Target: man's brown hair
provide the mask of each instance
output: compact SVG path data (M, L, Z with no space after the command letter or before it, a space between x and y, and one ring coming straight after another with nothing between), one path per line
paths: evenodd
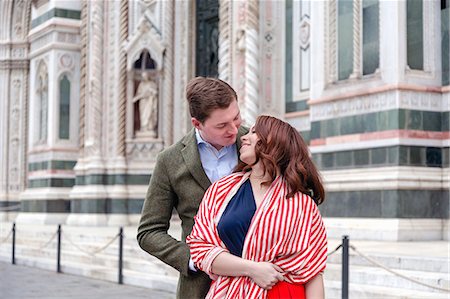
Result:
M202 123L208 118L213 110L220 109L224 109L228 108L232 101L237 100L237 95L233 88L227 83L219 79L207 77L195 77L187 84L186 91L186 95L189 106L190 115Z

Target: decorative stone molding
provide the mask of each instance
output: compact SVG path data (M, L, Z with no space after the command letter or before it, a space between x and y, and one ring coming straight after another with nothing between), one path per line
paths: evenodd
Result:
M181 37L181 49L183 52L181 55L181 64L179 77L180 83L178 90L180 91L181 97L178 98L180 102L181 106L179 117L180 128L183 135L188 131L187 125L190 119L188 116L188 111L189 111L186 99L185 90L185 86L187 85L188 79L190 76L189 71L190 67L189 62L189 53L190 41L188 33L189 23L189 3L185 1L182 1L182 10L180 22L181 26L180 39ZM219 69L219 77L221 76ZM229 76L228 80L231 78ZM220 34L219 37L220 40ZM220 50L220 44L219 47Z
M118 117L117 121L118 125L118 135L117 154L120 156L125 156L125 152L126 124L126 111L127 95L126 91L127 77L127 55L126 51L124 47L128 38L128 21L129 13L128 1L122 1L120 5L119 32L120 32L119 41L119 45L120 49L119 54L119 62L118 66L119 70L118 95Z
M104 111L106 112L103 116L103 121L107 128L108 128L103 136L105 144L104 147L105 165L110 158L116 156L118 145L119 147L118 132L118 113L119 105L118 88L120 67L119 62L119 56L121 51L120 46L120 24L121 16L117 12L122 4L122 1L118 2L116 1L107 1L105 4L106 15L105 13L105 23L108 28L105 34L106 36L106 47L104 52L105 66L105 73L104 77L105 85ZM126 68L125 64L122 68ZM129 1L123 1L126 3Z
M326 20L326 31L325 42L325 74L328 74L326 81L327 85L332 83L336 81L338 77L337 74L337 11L337 0L331 0L327 2L327 11L325 20Z
M259 2L254 0L244 2L233 2L233 5L236 5L236 13L237 21L235 25L236 30L234 43L235 59L234 79L236 91L240 99L241 114L245 124L253 124L259 111L258 107L259 97L259 64L260 60L259 53ZM271 41L272 36L269 34L268 40Z
M80 36L77 34L70 33L64 32L58 32L56 37L56 41L64 43L75 44L79 44L80 40Z
M164 32L163 30L164 45L165 47L163 55L164 62L163 67L163 87L162 92L163 94L162 99L165 104L158 107L165 107L160 110L160 121L162 118L163 135L164 144L169 145L173 143L173 121L174 117L173 112L174 112L173 83L174 71L173 73L174 65L174 50L173 46L174 34L173 30L174 24L174 1L164 1L165 8L164 11L165 11L163 23Z
M25 40L27 37L31 11L31 4L30 0L14 0L14 6L12 18L12 40Z
M355 97L322 103L315 103L310 107L311 113L311 121L316 121L342 117L346 116L363 114L394 109L406 109L428 111L444 111L448 110L448 102L442 94L433 92L421 92L397 90L393 90Z
M80 59L80 92L79 103L80 107L79 122L79 149L80 157L84 157L85 129L85 123L86 121L85 116L86 102L87 80L87 56L88 48L87 50L88 40L87 36L88 30L88 26L87 28L88 20L87 15L88 11L88 7L87 0L82 0L81 15L80 42L81 46Z
M321 171L328 192L366 190L406 190L410 189L439 190L444 188L442 180L442 172L441 168L412 167L406 166L394 166L392 167L383 167L356 169L336 170L325 170Z
M164 42L162 41L162 37L146 18L141 19L136 32L132 35L128 43L124 47L127 53L128 58L127 65L127 70L130 71L133 67L133 63L140 58L139 57L144 49L147 49L151 54L152 59L156 62L158 70L161 70L163 66L165 46Z
M30 45L30 52L32 53L38 50L51 43L52 41L53 33L49 32L35 39L33 39Z
M301 19L298 32L299 32L299 36L298 38L300 42L300 45L301 49L305 50L309 48L310 42L310 30L311 32L310 25L311 27L309 17L308 15L305 15L301 17Z
M74 56L68 53L59 53L58 56L57 60L59 72L70 71L74 71L75 65Z
M361 49L362 45L361 36L361 16L362 18L361 11L361 1L353 1L353 71L349 78L360 78L362 73L361 66Z
M164 149L163 145L162 140L156 140L152 139L147 141L128 141L126 149L127 156L129 161L156 161L156 157L158 153Z
M231 48L233 39L232 32L232 10L233 6L230 0L220 0L219 5L219 64L218 66L219 78L227 82L231 82L233 65L232 62L233 61L232 57L233 57Z
M417 110L430 111L436 111L438 112L447 110L444 108L448 107L448 102L444 100L443 95L438 93L428 93L408 91L399 91L399 107L405 109Z
M20 77L16 77L12 79L12 85L10 107L10 116L9 123L10 121L9 142L9 163L8 170L9 174L8 183L8 188L9 192L19 192L23 187L23 183L21 183L21 170L24 158L22 155L24 151L25 142L20 142L23 138L23 126L22 126L25 116L21 114L21 106L24 106L24 93L26 94L22 88L23 84Z
M310 106L311 121L317 121L353 115L356 115L374 112L398 108L397 96L398 98L397 90L392 92L388 92L358 97L354 98L314 105Z
M90 50L89 61L88 88L88 92L87 97L89 105L86 106L87 126L85 127L86 131L85 139L85 153L89 156L96 156L100 155L102 141L101 134L103 126L102 121L103 84L104 46L103 42L104 38L103 34L104 30L104 3L100 1L88 2L90 13L90 22L88 25L90 30L89 34L90 42L88 46Z
M50 1L51 0L31 0L33 5L34 5L36 9L38 9L42 6Z
M297 130L302 132L303 131L309 131L311 128L311 124L309 114L305 114L307 115L297 116L299 117L287 118L286 116L286 121Z

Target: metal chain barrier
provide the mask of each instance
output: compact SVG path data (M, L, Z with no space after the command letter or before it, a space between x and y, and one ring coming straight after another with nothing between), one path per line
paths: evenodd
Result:
M342 246L342 244L339 245L331 252L327 254L327 258L328 257L337 252Z
M108 247L118 238L120 234L117 234L108 242L103 246L92 251L88 251L80 247L76 244L66 235L64 236L69 242L72 245L83 253L88 254L86 255L94 256L104 250Z
M11 235L12 234L12 230L10 230L8 234L4 239L0 241L0 245L6 242Z
M38 248L37 250L41 250L47 247L53 240L56 237L57 233L58 232L55 232L46 243Z
M360 256L368 261L373 264L393 274L401 277L408 280L421 285L438 290L448 292L450 292L450 289L438 287L433 285L428 284L412 278L406 276L402 274L390 269L376 261L369 257L363 254L359 251L352 245L348 246Z

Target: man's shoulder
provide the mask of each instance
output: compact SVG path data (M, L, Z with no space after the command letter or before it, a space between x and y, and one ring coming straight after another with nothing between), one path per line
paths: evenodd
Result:
M194 142L195 142L195 135L194 135L192 130L189 132L179 140L173 144L169 146L163 150L158 154L158 159L163 159L168 158L172 159L178 155L180 155L180 153L189 143Z

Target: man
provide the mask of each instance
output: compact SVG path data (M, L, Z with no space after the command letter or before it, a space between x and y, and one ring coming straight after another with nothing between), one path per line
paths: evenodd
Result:
M214 78L196 77L187 84L186 92L192 123L194 128L178 142L163 151L158 156L143 208L137 236L139 244L143 249L179 271L180 275L177 293L177 298L187 299L204 298L209 290L211 280L205 273L196 270L190 258L190 252L185 240L190 233L194 223L194 217L205 192L211 183L232 172L238 161L238 149L240 145L240 137L249 130L240 127L241 123L241 118L235 91L225 82ZM178 241L167 233L172 212L175 207L182 222L182 241Z

